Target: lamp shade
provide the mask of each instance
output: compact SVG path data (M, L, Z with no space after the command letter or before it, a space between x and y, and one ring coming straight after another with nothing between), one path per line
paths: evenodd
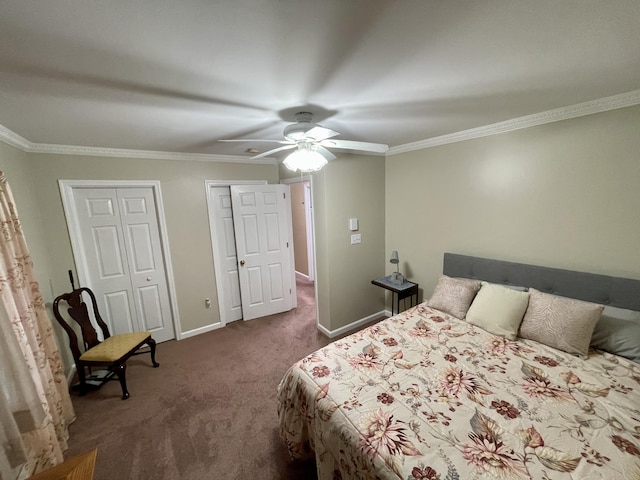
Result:
M296 150L286 157L283 163L288 168L294 171L299 170L306 173L320 170L324 166L328 163L324 156L316 151L306 148L302 148Z
M395 249L391 254L390 263L394 264L398 264L399 262L399 256L397 251Z

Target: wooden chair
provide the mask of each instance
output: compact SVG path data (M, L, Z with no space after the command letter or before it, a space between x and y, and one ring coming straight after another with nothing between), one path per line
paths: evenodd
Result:
M56 298L53 303L53 311L56 318L69 336L70 346L75 362L80 383L79 386L81 395L85 394L89 388L85 369L95 367L104 367L117 376L122 388L122 400L126 399L130 396L126 384L126 361L133 355L147 353L147 351L137 352L144 344L149 345L151 360L153 367L159 366L155 359L156 343L151 337L150 332L138 332L122 334L111 336L107 326L99 314L94 293L88 288L83 287L61 295ZM84 343L82 352L75 331L65 320L58 309L61 301L67 303L69 316L75 320L80 327ZM102 343L98 338L97 333L91 322L87 306L83 299L84 291L90 297L95 320L102 331L104 339Z

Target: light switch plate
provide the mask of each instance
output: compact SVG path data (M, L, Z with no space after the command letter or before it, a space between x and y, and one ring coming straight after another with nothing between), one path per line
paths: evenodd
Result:
M361 234L352 234L351 237L351 243L352 245L361 243Z
M358 226L358 218L350 218L349 221L349 229L352 231L357 231L359 227Z

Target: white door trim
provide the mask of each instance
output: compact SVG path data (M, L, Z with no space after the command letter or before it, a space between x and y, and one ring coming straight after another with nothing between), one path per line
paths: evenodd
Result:
M175 337L179 340L183 339L177 304L177 299L164 210L160 182L152 180L58 180L64 212L66 218L78 281L78 285L86 285L90 278L87 268L87 262L83 251L80 230L76 222L77 213L73 199L73 188L109 188L128 187L151 188L154 196L156 210L157 214L161 245L164 263Z
M232 185L265 185L269 183L265 180L205 180L205 194L207 203L207 207L210 231L210 237L214 267L214 271L216 286L216 291L218 299L218 306L219 322L211 325L211 329L215 329L226 326L226 322L223 321L221 309L222 303L221 299L225 298L222 279L224 274L222 270L221 262L217 259L217 253L215 247L216 232L214 223L212 220L212 214L214 211L214 206L210 197L210 187L229 187Z
M305 182L304 188L305 210L306 228L307 246L308 268L308 279L311 281L315 281L315 268L313 252L314 254L314 244L313 231L314 233L313 221L312 194L310 182Z

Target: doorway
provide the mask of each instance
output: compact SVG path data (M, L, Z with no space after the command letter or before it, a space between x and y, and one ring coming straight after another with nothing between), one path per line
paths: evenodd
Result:
M291 192L292 225L295 256L295 268L297 276L313 282L315 278L314 258L313 249L313 224L310 185L309 181L295 182L290 184Z
M292 217L299 219L292 221L294 228L299 234L294 233L294 251L304 250L306 255L296 258L296 275L298 287L302 290L298 296L298 303L303 305L313 303L316 309L316 318L318 318L315 247L315 240L313 206L313 181L311 175L303 175L293 178L283 179L281 183L290 185L292 192ZM311 291L314 297L308 298ZM305 260L307 266L304 270ZM304 230L304 234L299 233Z
M289 310L296 306L296 286L293 265L293 245L291 227L291 215L289 187L284 185L268 185L264 182L228 182L206 181L206 188L220 321L216 328L240 319L249 320Z

